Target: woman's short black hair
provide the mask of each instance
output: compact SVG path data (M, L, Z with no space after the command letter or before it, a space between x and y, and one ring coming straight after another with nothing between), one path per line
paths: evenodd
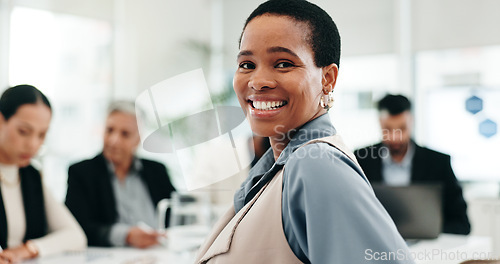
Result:
M246 20L240 39L239 44L241 44L241 38L246 27L250 21L259 16L266 14L285 16L289 17L296 21L305 23L310 28L310 36L308 36L308 41L313 51L315 64L318 67L324 67L334 63L339 67L341 48L341 42L339 33L336 25L328 13L316 5L304 0L269 0L256 8Z
M43 93L33 86L24 84L11 87L4 91L0 98L0 112L3 116L6 121L15 114L19 107L25 104L35 104L40 102L44 104L51 109L51 105L47 98Z

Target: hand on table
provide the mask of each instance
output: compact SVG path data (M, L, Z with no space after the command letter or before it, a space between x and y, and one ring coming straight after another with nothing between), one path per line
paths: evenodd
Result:
M147 231L140 227L135 226L130 229L126 239L126 243L129 245L133 247L140 248L145 248L153 246L159 244L159 238L163 236L165 236L153 230L147 230Z
M32 256L31 255L24 245L20 245L20 246L13 248L7 248L0 252L0 264L6 264L17 263L23 260L28 259Z

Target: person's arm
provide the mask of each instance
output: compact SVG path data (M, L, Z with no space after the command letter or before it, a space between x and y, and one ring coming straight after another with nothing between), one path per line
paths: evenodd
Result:
M120 247L129 246L140 248L145 248L153 246L159 244L159 237L163 236L158 232L150 227L146 228L139 226L132 226L120 223L116 223L111 227L110 238L110 242L112 246Z
M83 231L73 216L65 206L54 199L49 190L44 185L44 198L48 229L48 233L46 236L36 239L30 240L32 243L31 251L38 251L39 256L45 256L67 251L82 250L86 248L87 240Z
M73 166L69 168L68 175L68 186L65 204L74 216L85 232L90 246L96 246L107 247L111 246L109 238L112 225L110 224L100 223L96 218L96 209L90 205L91 195L89 188L96 188L96 186L87 186L88 181L85 181L85 176L81 170L73 168Z
M324 143L308 145L296 151L285 165L284 174L283 199L282 211L285 235L294 253L306 263L370 263L374 262L387 263L413 263L407 247L390 217L375 196L371 188L353 162L336 149ZM380 260L382 252L390 252L394 256L385 261Z
M443 233L463 234L466 235L470 233L470 225L467 213L467 206L463 196L462 189L451 167L450 157L447 155L440 159L442 171L441 174L444 177L443 182L444 184L443 189L444 205L443 212L444 218L443 229Z
M70 166L68 173L68 188L66 198L66 204L86 233L89 246L96 246L104 247L117 246L123 246L130 245L130 246L142 248L157 244L157 237L160 236L157 232L147 232L137 227L119 223L104 223L99 220L98 211L90 205L91 196L96 194L90 190L97 187L84 178L90 176L83 174L84 172L79 167Z

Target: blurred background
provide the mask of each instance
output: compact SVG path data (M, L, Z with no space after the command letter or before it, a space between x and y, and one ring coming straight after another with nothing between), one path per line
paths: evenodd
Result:
M214 104L237 105L232 88L232 77L237 65L238 42L245 19L261 1L251 0L45 0L0 0L0 92L10 86L26 83L36 86L48 96L55 109L48 138L37 161L44 171L44 181L60 201L64 200L68 165L74 162L91 157L101 150L106 105L113 99L135 99L141 92L170 77L199 68L203 69ZM312 1L326 10L336 22L342 38L342 55L338 82L335 91L335 106L329 112L335 126L353 149L380 141L381 137L375 102L388 92L406 95L414 102L415 142L451 155L453 168L465 191L465 198L469 201L485 197L497 198L499 194L500 166L498 124L500 120L500 1L494 0L317 0ZM178 177L176 166L166 155L149 153L140 148L141 155L167 163L175 184ZM470 203L469 210L477 210ZM191 92L186 88L186 97Z

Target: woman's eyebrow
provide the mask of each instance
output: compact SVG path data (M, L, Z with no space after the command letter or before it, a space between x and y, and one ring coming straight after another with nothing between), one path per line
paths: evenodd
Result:
M299 57L296 53L289 49L284 47L279 46L275 46L267 49L267 52L270 53L275 53L284 52L289 54L297 58L299 58Z
M242 56L249 56L253 55L253 52L252 52L248 50L243 50L239 52L237 56L237 58L240 58Z
M284 47L279 46L275 46L267 49L267 52L270 53L277 53L284 52L289 54L297 58L299 58L299 57L296 53L289 49ZM238 53L237 58L239 58L242 56L249 56L253 55L253 52L248 50L243 50Z
M32 131L34 130L33 126L29 123L25 121L21 120L19 122L19 127L23 129L28 129L26 130Z

